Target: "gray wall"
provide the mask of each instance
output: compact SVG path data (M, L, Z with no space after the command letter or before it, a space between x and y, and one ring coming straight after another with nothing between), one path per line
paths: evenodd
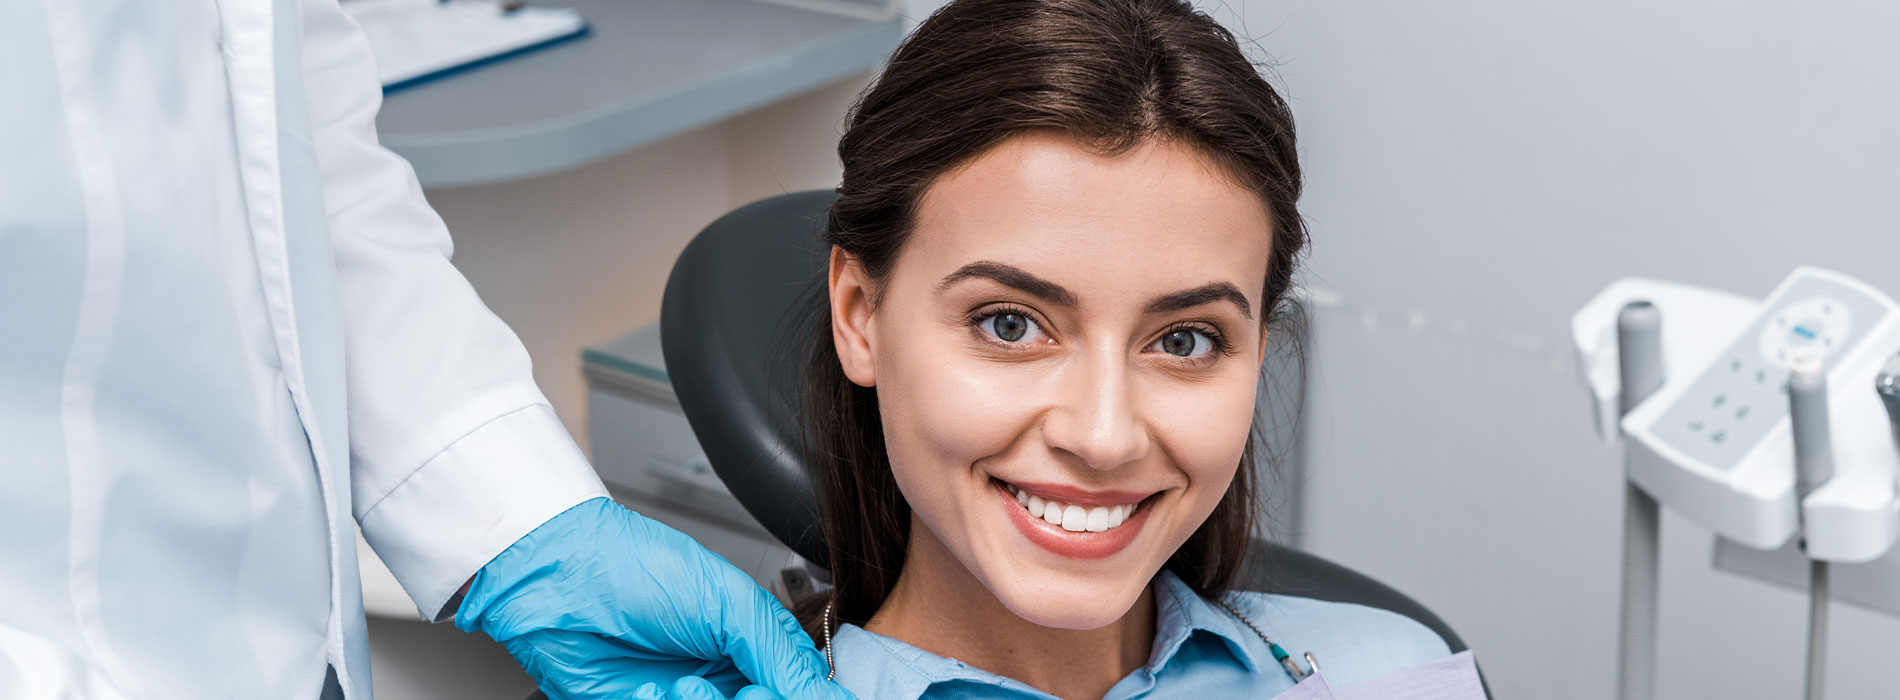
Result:
M1208 8L1272 55L1299 121L1315 247L1305 280L1325 304L1316 315L1304 544L1413 593L1451 621L1475 648L1500 698L1613 698L1621 496L1619 455L1597 443L1566 339L1569 314L1617 276L1652 276L1764 295L1797 263L1838 269L1900 294L1900 22L1900 4L1889 2L1367 2L1232 0ZM1709 533L1672 515L1665 520L1659 697L1799 697L1805 597L1711 569ZM1829 682L1834 698L1900 696L1900 620L1837 606Z

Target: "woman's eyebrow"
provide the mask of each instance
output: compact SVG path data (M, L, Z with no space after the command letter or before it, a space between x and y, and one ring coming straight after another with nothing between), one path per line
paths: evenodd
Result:
M979 261L964 265L942 279L937 286L937 292L941 293L960 280L974 278L988 279L1031 295L1049 303L1072 308L1077 305L1076 295L1061 286L1038 277L1014 266L990 261Z
M1150 314L1174 312L1217 301L1229 301L1236 305L1246 319L1252 320L1250 304L1244 294L1235 285L1225 282L1212 282L1202 286L1157 297L1147 305L1146 312Z
M1076 296L1064 287L1036 276L1017 267L992 261L979 261L964 265L943 278L936 287L940 294L958 281L974 278L988 279L1031 295L1053 304L1069 307L1077 306ZM1223 300L1233 303L1246 319L1252 320L1251 304L1237 286L1226 282L1212 282L1202 286L1168 294L1153 299L1145 309L1148 314L1173 312Z

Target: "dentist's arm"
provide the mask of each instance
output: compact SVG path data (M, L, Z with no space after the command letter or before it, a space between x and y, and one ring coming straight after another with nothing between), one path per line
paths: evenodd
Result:
M365 38L334 0L309 0L302 19L302 95L279 95L279 100L303 98L311 123L279 125L285 158L315 157L323 179L322 201L334 256L346 368L353 503L363 534L430 620L452 613L463 630L481 630L503 643L552 697L560 698L627 697L647 682L668 689L683 675L706 675L736 690L740 673L786 697L846 697L824 678L823 659L786 611L746 575L683 535L614 504L532 380L529 359L518 339L485 305L450 262L451 240L405 161L378 144L374 123L382 94ZM456 611L445 606L465 583L468 591Z

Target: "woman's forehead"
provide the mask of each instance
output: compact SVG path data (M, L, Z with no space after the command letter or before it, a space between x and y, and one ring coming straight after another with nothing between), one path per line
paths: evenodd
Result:
M1256 298L1264 284L1271 243L1271 220L1266 204L1193 148L1166 141L1149 141L1116 156L1102 156L1059 134L1037 133L1015 137L936 180L922 198L913 232L897 265L930 280L975 261L1001 261L1062 285L1098 295L1139 296L1218 281L1229 282Z

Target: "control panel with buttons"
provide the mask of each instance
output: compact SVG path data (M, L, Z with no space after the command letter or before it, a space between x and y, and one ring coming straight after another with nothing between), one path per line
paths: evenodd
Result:
M1824 367L1831 368L1842 350L1858 343L1873 324L1889 313L1881 302L1839 280L1818 276L1799 276L1768 304L1772 305L1680 397L1653 428L1658 437L1717 471L1730 470L1788 416L1787 388L1793 352L1815 346L1823 351Z
M1887 526L1829 525L1894 518L1879 511L1893 501L1894 483L1880 454L1861 454L1858 445L1835 436L1836 473L1829 486L1797 502L1788 388L1794 358L1808 350L1819 350L1837 429L1857 441L1862 431L1848 425L1863 418L1879 418L1860 405L1877 403L1871 388L1875 366L1900 345L1900 306L1874 287L1839 273L1806 267L1797 269L1749 315L1720 330L1695 322L1700 305L1660 303L1664 352L1673 344L1701 345L1709 349L1695 362L1669 364L1663 385L1618 421L1630 445L1628 478L1656 498L1729 539L1764 550L1782 545L1806 522L1810 533L1854 532L1826 540L1843 557L1880 547ZM1816 520L1815 513L1845 513L1839 518ZM1710 344L1708 333L1717 333L1722 340Z

